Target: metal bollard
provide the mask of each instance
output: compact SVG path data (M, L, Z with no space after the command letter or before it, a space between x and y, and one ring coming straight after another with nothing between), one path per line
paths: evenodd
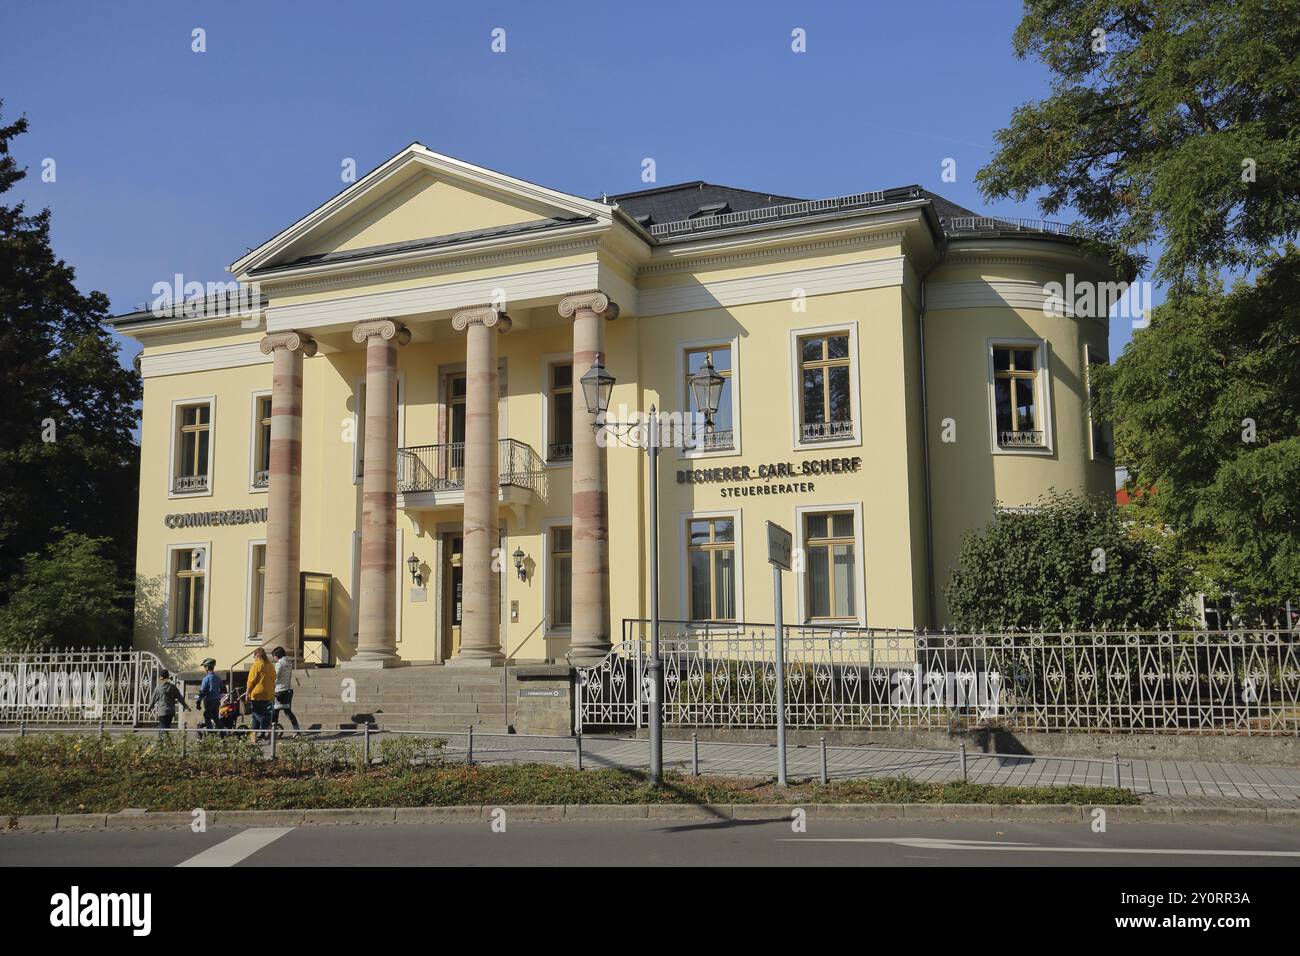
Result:
M576 769L580 771L583 770L582 734L580 732L575 735L576 759Z
M824 736L820 736L820 783L824 785L828 784L828 764L826 740Z
M1113 786L1118 789L1121 788L1121 774L1119 756L1117 751L1113 755Z
M363 724L363 760L365 769L369 769L371 761L370 730L370 724L368 721Z
M692 732L692 775L698 777L700 773L699 764L699 746L698 733Z
M471 765L473 762L473 725L467 725L466 765Z
M968 780L967 753L964 741L960 743L960 767L961 777L964 783Z

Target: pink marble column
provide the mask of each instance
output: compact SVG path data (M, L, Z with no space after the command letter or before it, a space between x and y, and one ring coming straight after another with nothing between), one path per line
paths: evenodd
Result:
M504 662L500 632L500 556L495 554L500 542L499 507L499 485L498 336L510 330L511 319L490 306L463 310L453 315L453 329L466 332L466 437L464 457L465 491L463 518L462 594L463 598L460 649L450 665L498 665Z
M389 319L360 323L351 333L355 342L366 345L366 381L360 577L358 600L358 645L351 663L356 666L389 667L397 662L396 639L397 562L396 541L397 376L396 345L409 343L410 331Z
M265 335L260 344L261 351L273 357L272 404L263 615L263 637L283 646L296 657L301 644L295 626L298 622L298 582L300 567L300 526L301 496L303 359L316 353L317 345L309 336L296 331Z
M582 394L575 388L573 407L572 508L572 620L569 659L576 666L589 666L599 662L611 648L608 549L608 503L606 449L599 446L593 428L594 416L588 413ZM603 323L618 317L619 307L602 292L594 291L567 296L559 305L560 314L573 320L573 371L575 382L603 355Z

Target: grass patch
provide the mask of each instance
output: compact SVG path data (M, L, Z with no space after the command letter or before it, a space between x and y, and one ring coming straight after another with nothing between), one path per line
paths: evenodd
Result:
M261 809L297 809L522 804L755 803L912 803L1131 804L1139 801L1131 792L1105 787L1023 788L961 783L925 783L905 778L795 784L782 791L769 780L668 774L662 787L652 787L643 772L602 769L582 771L544 764L474 765L444 762L436 746L394 742L390 748L378 748L384 762L365 770L358 746L348 742L309 745L287 740L272 763L244 739L207 740L189 749L184 759L175 744L146 736L108 737L56 734L11 739L0 744L0 815L68 813L113 813L132 806L158 811Z

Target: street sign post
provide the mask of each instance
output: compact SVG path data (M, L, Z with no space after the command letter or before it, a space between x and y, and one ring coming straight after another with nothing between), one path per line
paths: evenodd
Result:
M774 629L776 680L776 720L778 763L777 784L785 788L787 782L785 707L785 669L783 635L783 608L781 571L791 571L793 550L791 532L767 520L768 559L773 569L774 593Z

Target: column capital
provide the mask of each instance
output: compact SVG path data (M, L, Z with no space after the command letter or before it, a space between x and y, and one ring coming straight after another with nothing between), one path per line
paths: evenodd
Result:
M270 355L277 350L296 351L300 350L308 357L313 356L317 350L317 344L314 339L305 333L294 331L267 334L260 342L260 351L264 354Z
M452 326L457 331L464 331L471 325L481 325L490 329L496 327L502 335L512 328L512 321L506 313L491 306L486 306L471 307L457 311L452 318Z
M409 343L411 336L409 331L404 325L388 319L363 322L354 327L352 334L354 342L361 344L373 337L378 337L386 341L395 340L395 344L402 345Z
M604 316L608 320L615 320L619 314L619 306L610 299L608 295L597 290L571 294L562 299L559 305L559 312L563 317L570 318L579 312L585 311Z

